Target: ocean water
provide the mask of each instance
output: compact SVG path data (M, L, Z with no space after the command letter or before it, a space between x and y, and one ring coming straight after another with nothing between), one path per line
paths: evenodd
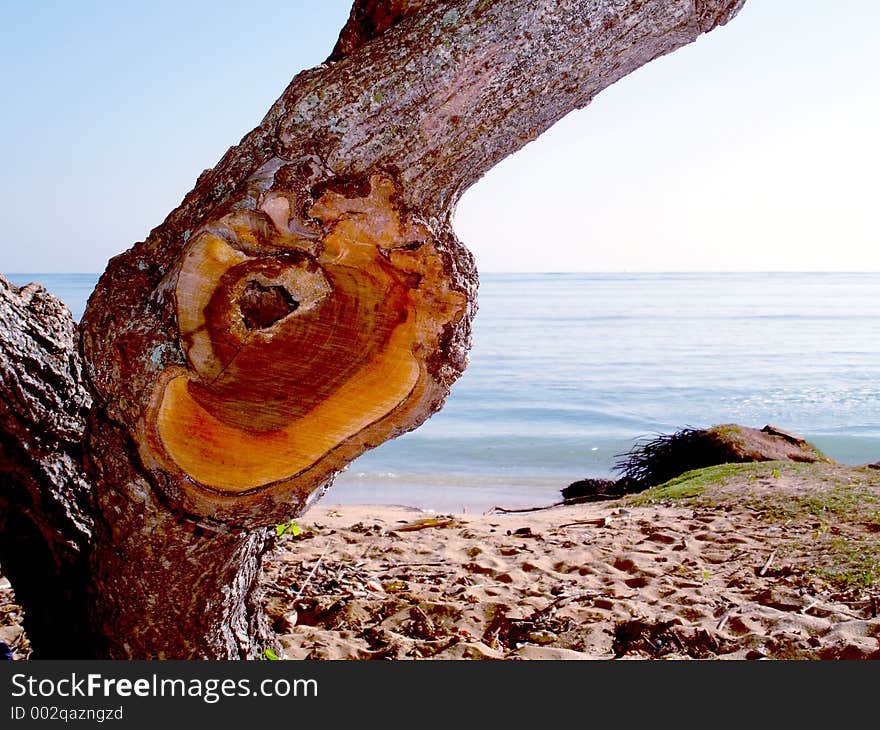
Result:
M470 366L455 386L445 408L417 430L385 444L354 461L324 498L323 502L403 504L438 510L481 511L495 505L513 507L552 502L570 481L591 476L611 476L615 457L642 438L684 427L733 422L760 427L768 423L805 435L833 458L852 465L880 459L880 274L483 274ZM41 281L80 317L97 276L89 274L11 274L13 282Z

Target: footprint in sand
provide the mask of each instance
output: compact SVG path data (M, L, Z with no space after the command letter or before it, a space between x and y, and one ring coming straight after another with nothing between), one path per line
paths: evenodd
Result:
M616 570L633 575L645 578L655 578L659 575L657 572L641 567L631 558L625 555L616 557L612 565Z

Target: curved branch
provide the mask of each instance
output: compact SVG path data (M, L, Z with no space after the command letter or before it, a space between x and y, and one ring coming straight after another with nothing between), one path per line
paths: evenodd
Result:
M406 203L441 221L463 192L498 162L528 143L573 109L584 107L602 90L648 62L695 40L701 34L731 19L745 0L650 0L646 2L619 2L615 0L576 0L489 2L473 0L433 4L407 17L339 62L297 78L270 112L282 154L297 154L305 148L319 155L335 173L349 175L380 167L400 169Z
M178 210L143 243L112 261L89 303L83 322L83 347L91 383L112 420L125 426L152 481L179 510L229 524L253 527L300 512L345 465L368 448L418 425L439 408L465 364L477 280L472 260L448 225L457 197L485 171L610 84L646 62L691 41L735 13L743 0L557 0L553 2L460 0L433 4L367 0L356 5L336 61L298 75L258 127L201 178ZM110 437L101 450L122 447Z
M198 184L165 224L196 223L232 193L235 187L274 155L295 158L314 153L336 176L360 175L381 168L401 171L406 205L442 221L463 192L502 159L518 150L569 112L587 105L599 92L646 63L691 42L734 17L746 0L505 0L447 0L427 3L422 0L359 0L340 39L356 36L339 59L298 74L259 125L199 179Z

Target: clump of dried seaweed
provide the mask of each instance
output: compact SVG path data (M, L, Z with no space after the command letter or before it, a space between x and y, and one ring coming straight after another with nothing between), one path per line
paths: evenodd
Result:
M730 454L712 433L706 430L686 427L671 434L658 434L650 440L642 440L627 452L617 455L613 470L622 475L617 484L620 491L637 492L662 484L688 471L727 462Z

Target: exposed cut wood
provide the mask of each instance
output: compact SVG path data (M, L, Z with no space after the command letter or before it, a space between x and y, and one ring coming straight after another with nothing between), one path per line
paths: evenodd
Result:
M254 206L234 210L204 225L184 251L174 287L177 321L187 367L169 366L156 381L144 419L139 449L145 465L181 476L184 508L197 514L223 518L223 499L235 495L239 515L243 497L271 489L283 501L303 502L309 494L366 448L420 423L445 392L430 368L445 327L465 315L466 296L452 287L430 232L400 209L392 177L378 174L356 184L325 186L318 198L304 207L297 193L284 187L285 167L273 162L274 173L261 172L243 200ZM292 211L306 209L307 219L294 221Z

